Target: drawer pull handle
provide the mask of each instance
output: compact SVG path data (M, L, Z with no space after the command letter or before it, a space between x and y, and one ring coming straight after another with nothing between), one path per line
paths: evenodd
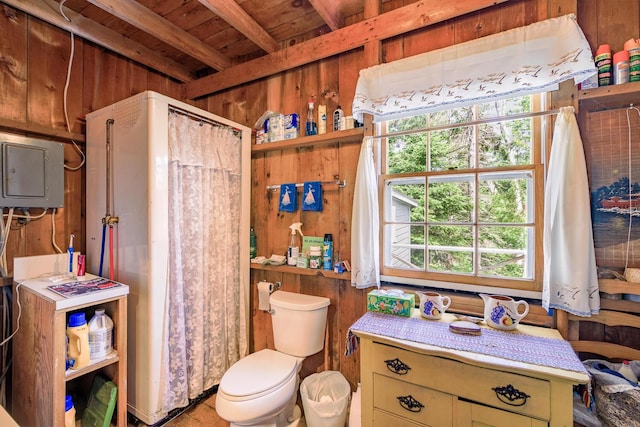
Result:
M397 398L401 406L405 409L411 412L417 413L421 411L425 406L415 399L410 395L405 396L398 396Z
M502 387L495 387L491 389L496 393L497 398L502 402L511 406L523 406L526 402L528 397L532 397L527 394L517 389L510 384Z
M401 375L406 375L411 368L407 365L397 358L396 358L392 360L385 360L385 364L386 364L388 370L396 374Z

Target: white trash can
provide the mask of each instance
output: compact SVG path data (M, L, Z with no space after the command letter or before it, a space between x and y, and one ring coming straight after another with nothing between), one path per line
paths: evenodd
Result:
M346 420L347 410L351 393L351 389L349 383L341 373L336 371L324 371L324 372L313 374L305 378L302 382L300 388L301 398L303 405L305 419L307 427L344 427Z

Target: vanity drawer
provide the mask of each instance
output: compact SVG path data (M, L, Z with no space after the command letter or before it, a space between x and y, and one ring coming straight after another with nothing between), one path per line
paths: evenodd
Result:
M374 374L373 378L374 396L374 408L380 409L403 418L425 425L433 427L452 426L454 396L431 389L384 376Z
M508 372L479 367L448 359L416 353L380 343L373 343L373 371L381 375L419 385L509 411L545 420L550 420L550 385L548 381Z

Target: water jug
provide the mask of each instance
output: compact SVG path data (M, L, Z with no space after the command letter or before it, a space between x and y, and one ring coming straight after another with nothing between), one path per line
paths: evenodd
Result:
M104 357L108 355L113 349L113 321L105 313L105 309L96 309L95 314L91 319L89 323L89 348L90 358L93 359Z
M70 369L79 369L88 365L90 360L88 337L88 329L89 331L84 312L74 313L70 315L67 330L67 336L69 340L68 351L68 356L72 364Z

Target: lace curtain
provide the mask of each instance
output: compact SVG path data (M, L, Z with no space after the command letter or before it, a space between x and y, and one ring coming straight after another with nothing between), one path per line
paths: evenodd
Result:
M554 308L561 309L576 315L588 317L599 312L600 304L598 279L592 230L591 212L588 177L582 141L573 107L563 107L558 115L554 131L545 191L544 232L544 263L542 305L545 309Z
M201 122L181 114L169 113L169 219L170 263L167 267L169 280L166 310L162 364L164 370L162 387L163 409L167 411L188 405L188 399L193 399L220 382L223 373L246 353L246 323L242 291L240 284L240 247L239 234L240 214L241 142L230 129Z
M364 113L370 114L376 122L479 103L496 98L506 98L555 90L560 82L573 78L576 84L597 73L589 45L573 14L569 14L452 46L361 70L353 103L354 118L361 121Z

